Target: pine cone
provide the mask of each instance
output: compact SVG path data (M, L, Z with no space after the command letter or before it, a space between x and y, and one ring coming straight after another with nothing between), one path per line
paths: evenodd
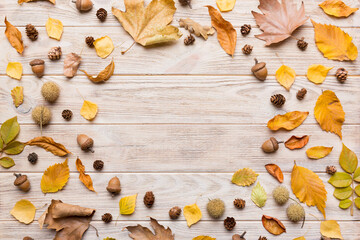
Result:
M32 164L36 164L36 163L38 159L38 155L34 152L32 154L31 152L28 156L28 161Z
M98 8L96 15L99 20L103 22L104 21L105 21L107 16L107 12L104 8L100 8L99 10Z
M87 36L89 37L86 37L85 41L88 46L90 47L94 47L94 44L93 44L95 40L94 39L92 36Z
M56 60L60 59L62 54L61 47L54 47L52 48L51 48L48 54L48 58L51 60Z
M241 30L240 31L242 35L248 35L250 33L251 29L251 25L245 24L242 26L241 25Z
M306 49L308 45L308 44L305 40L304 42L304 38L303 38L299 40L298 39L297 44L298 48L304 51L305 49L306 51Z
M260 236L258 240L267 240L267 238L265 237Z
M35 27L31 24L27 24L25 28L26 33L30 40L31 39L33 41L37 40L38 36L38 32Z
M155 199L155 197L152 191L148 191L144 196L144 199L143 200L146 207L151 208L153 206Z
M181 208L180 208L177 206L174 207L169 210L169 215L171 219L176 219L180 216L181 212Z
M284 96L281 94L276 94L272 96L271 96L270 100L272 104L278 107L280 107L284 104L286 100Z
M253 49L253 46L247 44L243 46L245 47L242 48L242 52L246 55L252 54L251 53Z
M191 9L191 0L179 0L179 3L183 6L187 6L188 5Z
M66 120L68 121L71 120L73 114L71 110L67 109L66 109L62 111L62 117Z
M184 40L184 44L188 46L189 45L193 44L195 41L195 37L191 34L186 38Z
M343 68L339 68L336 72L335 77L336 75L337 80L342 83L344 83L346 81L348 73L348 71Z
M230 231L231 230L235 227L236 223L235 219L232 217L227 217L224 221L224 225L226 229Z
M94 160L93 167L95 170L102 170L103 166L104 166L104 162L100 160L96 160L95 162Z
M326 169L326 173L330 174L331 175L335 174L337 171L336 167L334 166L327 166Z
M296 96L298 100L302 100L305 96L307 94L307 90L304 88L303 88L298 91Z
M104 221L106 223L110 223L112 220L112 215L110 213L106 213L102 215L102 221Z
M246 203L245 200L241 199L237 198L239 199L235 199L233 202L235 207L239 209L243 209L244 208Z

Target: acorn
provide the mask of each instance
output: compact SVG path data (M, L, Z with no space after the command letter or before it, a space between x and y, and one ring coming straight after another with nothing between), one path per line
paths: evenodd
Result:
M95 152L92 149L94 143L93 139L88 136L84 134L79 134L77 137L77 142L83 151L88 151Z
M255 57L255 64L251 69L252 72L254 76L258 79L262 81L266 80L268 73L265 62L258 62L258 61Z
M84 12L89 11L92 9L93 5L92 1L90 0L76 0L76 7L80 12Z
M28 192L30 189L30 183L26 175L16 174L14 172L14 176L16 176L16 178L14 182L14 185L18 187L21 190L25 192Z
M235 234L232 236L232 240L246 240L244 236L245 236L246 232L245 230L241 235L237 234Z
M118 178L119 177L113 177L108 183L108 185L106 189L110 192L113 196L119 194L121 192L121 188L120 181Z
M29 63L31 67L33 72L37 77L41 78L44 74L45 62L43 60L39 59L35 59L33 60Z
M273 137L271 137L271 138L265 141L262 145L262 147L261 147L264 152L268 153L272 153L277 151L279 147L278 143L280 143Z

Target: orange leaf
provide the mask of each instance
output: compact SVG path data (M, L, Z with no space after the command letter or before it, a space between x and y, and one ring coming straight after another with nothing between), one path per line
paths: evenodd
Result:
M216 29L217 33L217 37L219 42L221 46L225 51L228 54L232 56L234 55L236 45L237 37L237 33L232 24L224 19L221 15L220 12L211 6L210 7L209 5L205 7L208 7L209 14L211 18L212 26Z
M93 183L91 177L87 174L85 174L85 167L82 163L82 161L78 158L77 157L76 163L76 167L80 174L79 173L79 178L82 183L90 190L94 192L95 192L94 188L93 187Z
M42 148L51 153L57 156L65 156L71 152L66 149L64 145L61 144L54 141L51 137L41 136L40 137L36 137L33 139L25 143L27 145L33 146L37 146Z
M316 146L311 148L310 148L306 150L306 152L307 156L311 159L320 159L325 157L330 154L333 148L333 147Z
M358 10L358 8L352 8L346 5L343 1L339 0L327 0L318 5L324 10L324 11L326 14L337 17L347 17Z
M275 164L266 164L265 167L266 169L269 173L271 175L277 179L280 183L282 183L284 178L283 173L279 166Z
M300 149L304 147L308 142L309 140L309 136L307 135L305 135L301 137L295 136L293 135L286 141L284 145L289 149L293 150L296 149Z
M8 22L6 16L4 21L6 26L5 34L8 39L8 40L12 46L13 47L17 50L18 53L22 54L24 49L21 32L15 27L10 23Z
M309 112L308 112L292 111L294 112L289 112L283 115L278 115L273 118L274 119L269 120L268 125L267 123L268 128L274 131L281 129L292 130L301 125L303 121L308 117Z
M279 235L287 231L285 227L282 223L281 221L276 218L265 215L263 215L262 218L262 223L265 229L272 234L277 235Z

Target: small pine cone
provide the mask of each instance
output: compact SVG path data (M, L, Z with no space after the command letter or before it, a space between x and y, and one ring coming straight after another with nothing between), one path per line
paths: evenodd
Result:
M34 240L34 239L28 236L27 236L22 239L24 240Z
M32 154L31 152L28 156L28 161L32 164L36 164L36 163L38 159L38 155L34 152Z
M272 104L278 107L280 107L284 104L286 100L284 96L281 94L276 94L272 96L271 96L270 100Z
M331 175L335 174L337 171L336 167L334 166L327 166L326 169L326 173L330 174Z
M180 208L177 206L174 207L169 210L169 215L171 219L176 219L180 216L181 212L181 208Z
M308 45L308 44L305 40L304 42L304 38L303 38L299 40L298 39L297 44L298 48L304 51L305 49L306 51L306 49Z
M298 100L302 100L305 96L307 94L307 90L304 88L303 88L298 91L296 96Z
M191 0L179 0L179 2L182 6L186 6L189 5L190 7Z
M148 191L144 196L144 199L143 200L146 207L151 208L153 206L155 199L155 197L152 191Z
M188 46L189 45L193 44L195 41L195 37L191 34L186 38L184 40L184 44Z
M104 8L100 8L99 10L98 8L96 15L99 20L103 22L104 21L105 21L107 16L107 12Z
M227 217L224 221L224 225L226 229L230 231L231 230L235 227L236 223L235 219L232 217Z
M253 49L253 46L247 44L243 46L245 47L242 48L242 52L246 55L252 54L251 53Z
M94 44L93 44L95 40L94 39L92 36L87 36L89 37L86 37L85 41L88 46L90 47L94 47Z
M258 240L267 240L267 238L262 236L260 236Z
M25 28L26 33L30 40L31 39L33 41L37 40L38 36L38 32L36 28L31 24L27 24Z
M110 223L112 220L112 215L110 213L106 213L102 215L102 221L104 221L106 223Z
M251 29L251 25L245 24L242 26L241 25L241 30L240 31L242 35L248 35L250 33Z
M62 117L66 120L68 121L71 120L73 114L71 110L67 109L66 109L62 111Z
M100 160L96 160L95 162L94 160L93 167L95 170L102 170L104 165L104 162Z
M342 83L344 83L346 81L348 73L348 71L343 68L339 68L336 72L335 77L336 75L337 80Z
M244 208L246 203L245 200L241 199L237 198L239 199L235 199L233 202L235 207L239 209L243 209Z
M51 48L48 54L48 58L51 60L56 60L60 59L62 54L61 47L54 47L52 48Z

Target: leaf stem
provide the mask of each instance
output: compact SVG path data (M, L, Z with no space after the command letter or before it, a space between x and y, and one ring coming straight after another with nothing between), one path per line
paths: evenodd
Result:
M134 41L131 46L124 51L121 52L122 56L123 55L127 52L134 46L136 42Z
M350 215L353 216L354 212L354 181L352 178L352 190L353 190L351 195L352 199L352 203L350 207ZM353 179L353 176L352 177Z

